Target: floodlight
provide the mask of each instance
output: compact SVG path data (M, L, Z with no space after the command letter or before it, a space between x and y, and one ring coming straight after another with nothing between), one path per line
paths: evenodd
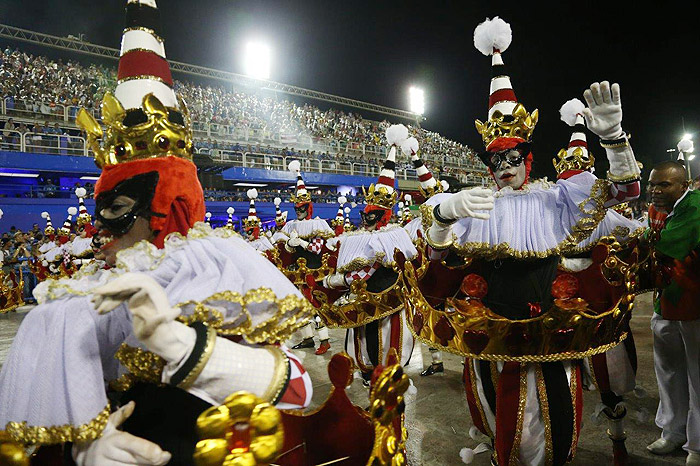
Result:
M682 139L692 140L692 134L687 133L683 135Z
M270 75L270 69L271 57L270 49L266 44L259 42L250 42L246 44L244 56L244 64L245 74L251 77L259 79L269 79Z
M424 91L419 88L411 86L409 89L409 108L411 112L420 115L424 114L425 108Z

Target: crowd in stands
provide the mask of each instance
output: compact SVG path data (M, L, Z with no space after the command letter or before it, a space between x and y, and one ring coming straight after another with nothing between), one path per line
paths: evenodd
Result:
M390 123L367 120L357 113L347 113L337 109L323 110L310 104L300 105L290 101L265 97L248 92L229 91L221 87L203 86L188 82L175 81L176 90L187 102L191 113L197 148L199 152L214 154L218 151L243 151L281 155L292 155L320 160L330 159L355 163L381 164L386 148L383 132ZM80 106L99 114L98 108L105 91L115 86L117 70L96 64L82 65L74 61L55 61L8 47L0 53L0 86L7 113L14 116L27 111L40 116L39 120L62 119L73 120ZM419 139L424 160L430 166L451 165L458 160L480 165L473 151L467 147L433 132L409 125L409 131ZM12 129L31 134L31 140L39 152L48 144L64 145L67 153L74 145L83 144L78 131L61 130L57 125L39 122L19 128L22 124L6 121L3 130ZM254 131L259 144L244 145L240 142L241 130ZM12 150L16 133L9 132L10 142L3 136L3 147ZM399 163L410 165L406 159L399 156ZM466 174L470 170L453 167ZM320 145L323 150L312 150ZM298 150L288 148L295 144Z
M209 187L204 187L205 201L244 202L249 200L246 193L248 188L216 189ZM257 188L258 194L257 201L262 202L272 202L277 196L284 202L291 202L291 195L293 194L291 190L265 190ZM325 188L312 191L313 202L318 203L336 203L339 195L330 188ZM348 203L353 203L360 204L364 203L364 198L360 192L354 196L350 194L345 195Z

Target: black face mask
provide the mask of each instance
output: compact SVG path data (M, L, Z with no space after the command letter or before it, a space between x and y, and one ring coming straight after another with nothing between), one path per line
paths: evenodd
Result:
M360 215L363 223L366 227L370 227L374 226L377 222L381 220L384 215L384 210L376 209L368 212L360 211Z
M295 211L298 218L304 216L301 214L306 214L305 219L307 215L308 217L308 204L303 204L303 205L296 207L295 205Z
M96 199L96 210L95 215L97 220L114 236L120 236L126 234L133 226L136 220L140 216L150 219L153 215L165 217L165 215L152 212L150 208L159 178L159 173L155 171L134 176L121 182L112 190L101 193ZM116 218L105 218L102 214L103 211L111 206L118 196L126 196L136 201L129 211Z
M530 152L531 143L523 142L512 148L496 152L491 152L487 151L478 155L482 161L494 171L498 171L504 161L505 162L512 167L516 167L522 164L526 157Z

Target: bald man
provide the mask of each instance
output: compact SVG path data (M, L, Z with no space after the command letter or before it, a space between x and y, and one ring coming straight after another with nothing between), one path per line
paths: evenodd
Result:
M661 279L657 283L658 290L654 296L654 313L650 323L654 337L654 361L660 399L655 422L662 430L661 437L647 447L650 452L661 455L670 453L681 446L689 453L685 465L700 466L700 273L700 191L690 190L684 166L678 162L664 162L654 167L650 173L648 189L651 195L648 236L658 257L653 273Z

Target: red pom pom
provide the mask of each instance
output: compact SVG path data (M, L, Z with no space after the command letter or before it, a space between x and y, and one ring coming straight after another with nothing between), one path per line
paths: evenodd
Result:
M558 276L552 284L552 296L557 299L569 299L574 297L577 295L579 288L578 279L571 274L566 274L566 273Z
M479 299L483 299L487 295L488 289L488 284L484 278L477 274L468 274L463 280L460 288L462 292L466 295L471 298Z

